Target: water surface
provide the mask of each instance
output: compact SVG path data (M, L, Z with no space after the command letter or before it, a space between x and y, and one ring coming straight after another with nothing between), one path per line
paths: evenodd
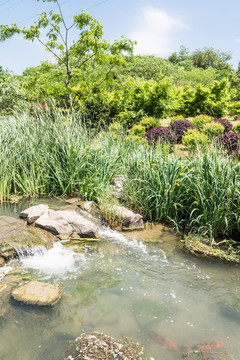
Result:
M68 341L74 339L83 332L99 331L117 338L127 336L144 345L146 350L146 356L151 356L157 360L173 360L182 358L182 347L192 347L198 344L218 340L225 343L224 350L233 354L235 359L240 359L239 335L240 331L240 318L226 310L225 303L235 297L240 297L240 277L239 266L227 265L198 259L184 253L176 247L178 238L167 231L148 230L140 236L142 240L127 237L123 234L104 228L100 234L102 241L92 246L79 247L77 253L59 243L50 250L38 249L33 257L23 257L17 271L24 275L24 279L36 279L59 284L64 292L60 302L52 308L37 307L22 305L12 300L5 301L1 306L5 311L0 318L1 329L0 360L61 360L64 356L64 351L68 346ZM150 335L151 331L168 338L180 348L177 352L154 341ZM142 241L148 239L152 242Z

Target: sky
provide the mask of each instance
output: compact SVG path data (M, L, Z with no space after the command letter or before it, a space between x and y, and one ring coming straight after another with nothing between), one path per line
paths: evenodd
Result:
M72 16L81 12L81 9L85 9L103 25L104 38L111 42L119 38L123 35L137 41L134 51L135 54L148 55L154 55L166 58L174 52L179 51L181 44L191 51L205 47L212 47L218 50L231 53L232 57L231 63L236 69L240 60L240 0L118 0L59 0L65 18L69 26L72 24ZM11 39L0 44L0 66L19 75L28 67L40 65L41 61L52 60L51 56L38 41L33 43L22 39L20 35L16 35ZM32 25L37 18L37 14L52 9L57 11L55 3L32 0L0 0L0 24L10 24L15 23L22 27ZM73 29L72 38L77 36Z

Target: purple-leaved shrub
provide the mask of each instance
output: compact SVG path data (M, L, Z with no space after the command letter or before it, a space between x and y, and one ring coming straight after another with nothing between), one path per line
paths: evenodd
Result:
M164 127L156 127L147 131L144 135L150 145L155 145L158 140L162 141L163 142L168 142L172 144L173 144L177 141L176 140L174 133L168 128Z
M181 143L182 138L187 130L191 129L195 129L195 126L187 120L178 120L176 121L175 121L169 125L169 129L174 133L176 137L176 141L177 143Z
M225 149L231 154L235 155L238 153L239 147L239 134L235 133L231 133L229 132L218 138L218 143L222 144Z
M214 122L221 124L224 128L224 134L225 134L231 131L233 126L227 119L215 119Z

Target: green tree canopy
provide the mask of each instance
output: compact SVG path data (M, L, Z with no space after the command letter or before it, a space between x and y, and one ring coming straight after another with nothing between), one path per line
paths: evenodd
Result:
M84 11L74 16L71 25L68 25L63 15L62 9L58 0L41 0L56 3L58 8L58 12L50 11L41 13L37 21L29 27L19 28L17 24L7 25L0 25L0 42L10 38L15 34L22 34L24 39L32 41L38 40L54 57L58 66L54 68L56 83L60 96L65 96L68 100L72 113L74 112L74 107L79 99L98 90L103 82L110 77L110 73L115 66L124 62L124 54L132 52L134 42L128 39L123 38L111 44L103 39L103 32L102 25L88 13ZM71 42L70 38L70 32L74 29L78 33L77 38ZM46 35L42 37L42 29Z

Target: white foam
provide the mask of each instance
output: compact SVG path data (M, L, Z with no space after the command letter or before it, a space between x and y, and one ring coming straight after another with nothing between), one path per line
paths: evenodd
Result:
M42 252L37 251L33 256L25 256L20 259L21 263L24 268L33 269L37 270L45 274L49 275L58 274L62 274L66 272L70 272L74 271L77 258L76 253L69 249L63 246L60 242L56 242L52 248L48 250L47 249L40 251ZM84 255L81 256L84 258Z
M120 243L128 247L140 250L141 252L146 254L148 253L147 250L146 246L141 242L143 241L139 241L135 239L133 239L131 240L122 234L115 230L113 230L108 228L104 228L99 232L99 236L102 238L106 239L106 238L111 240L114 242Z
M0 267L0 282L13 268L13 267L8 265L4 265L6 266Z

